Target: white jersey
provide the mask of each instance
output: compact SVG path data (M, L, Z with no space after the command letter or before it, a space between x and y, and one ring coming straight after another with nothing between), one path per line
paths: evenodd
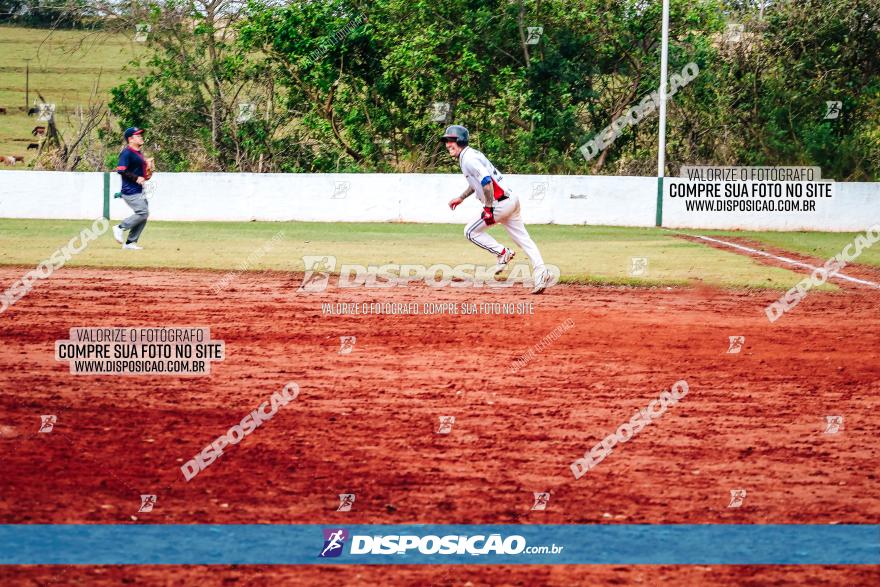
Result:
M467 146L461 152L459 156L460 167L470 186L474 191L477 198L485 205L482 181L485 177L489 177L494 185L494 191L496 200L502 195L509 193L508 187L504 184L503 176L485 156L482 152Z

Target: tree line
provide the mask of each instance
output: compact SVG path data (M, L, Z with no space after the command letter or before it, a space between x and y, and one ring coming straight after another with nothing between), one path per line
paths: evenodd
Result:
M487 152L505 173L654 175L656 171L658 119L655 112L621 128L589 161L581 148L658 88L660 75L661 1L657 0L323 0L319 1L159 0L147 3L91 4L89 13L109 30L145 31L150 56L136 65L148 72L113 88L109 108L120 129L130 125L145 127L160 169L275 172L429 172L453 170L453 165L436 140L447 123L463 124L472 131L472 144ZM668 102L667 174L677 174L680 165L806 165L822 167L823 176L840 180L876 180L880 161L880 2L872 0L671 0L669 74L693 62L700 72Z

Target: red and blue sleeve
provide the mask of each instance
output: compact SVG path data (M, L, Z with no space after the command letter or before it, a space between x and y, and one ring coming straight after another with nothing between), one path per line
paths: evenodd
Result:
M116 170L117 170L117 173L123 174L128 167L129 163L128 150L126 149L120 154Z
M491 176L487 175L481 181L481 185L485 186L491 183L493 186L493 196L496 201L506 194L505 192Z

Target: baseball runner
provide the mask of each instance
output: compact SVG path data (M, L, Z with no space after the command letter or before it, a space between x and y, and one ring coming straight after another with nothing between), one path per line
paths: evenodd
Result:
M541 294L546 288L550 277L537 246L528 233L521 218L519 198L505 186L503 176L482 153L468 146L469 132L464 126L452 125L447 128L441 139L445 144L449 155L457 159L469 186L460 196L451 200L448 207L453 210L473 193L483 203L483 212L479 219L465 226L465 237L479 247L496 255L497 259L496 275L502 272L515 255L514 251L502 245L486 231L496 223L502 224L514 242L523 249L533 265L534 277L533 294Z
M149 215L148 202L144 194L144 184L151 175L151 161L145 158L141 151L144 141L142 128L130 127L123 132L127 145L120 154L117 168L117 172L122 176L122 183L121 196L134 213L119 224L112 228L114 238L123 245L122 249L135 250L143 249L137 243L145 227ZM129 231L128 238L124 240L124 231Z

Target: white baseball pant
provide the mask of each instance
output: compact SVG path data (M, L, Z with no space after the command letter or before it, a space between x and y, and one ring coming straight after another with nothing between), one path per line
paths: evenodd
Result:
M530 260L535 271L543 268L544 262L537 246L530 236L521 218L519 198L515 195L508 193L508 197L500 201L496 201L494 207L494 216L497 224L503 225L513 241L524 251ZM482 218L465 226L464 231L465 237L473 243L497 256L506 248L487 232L488 227Z

